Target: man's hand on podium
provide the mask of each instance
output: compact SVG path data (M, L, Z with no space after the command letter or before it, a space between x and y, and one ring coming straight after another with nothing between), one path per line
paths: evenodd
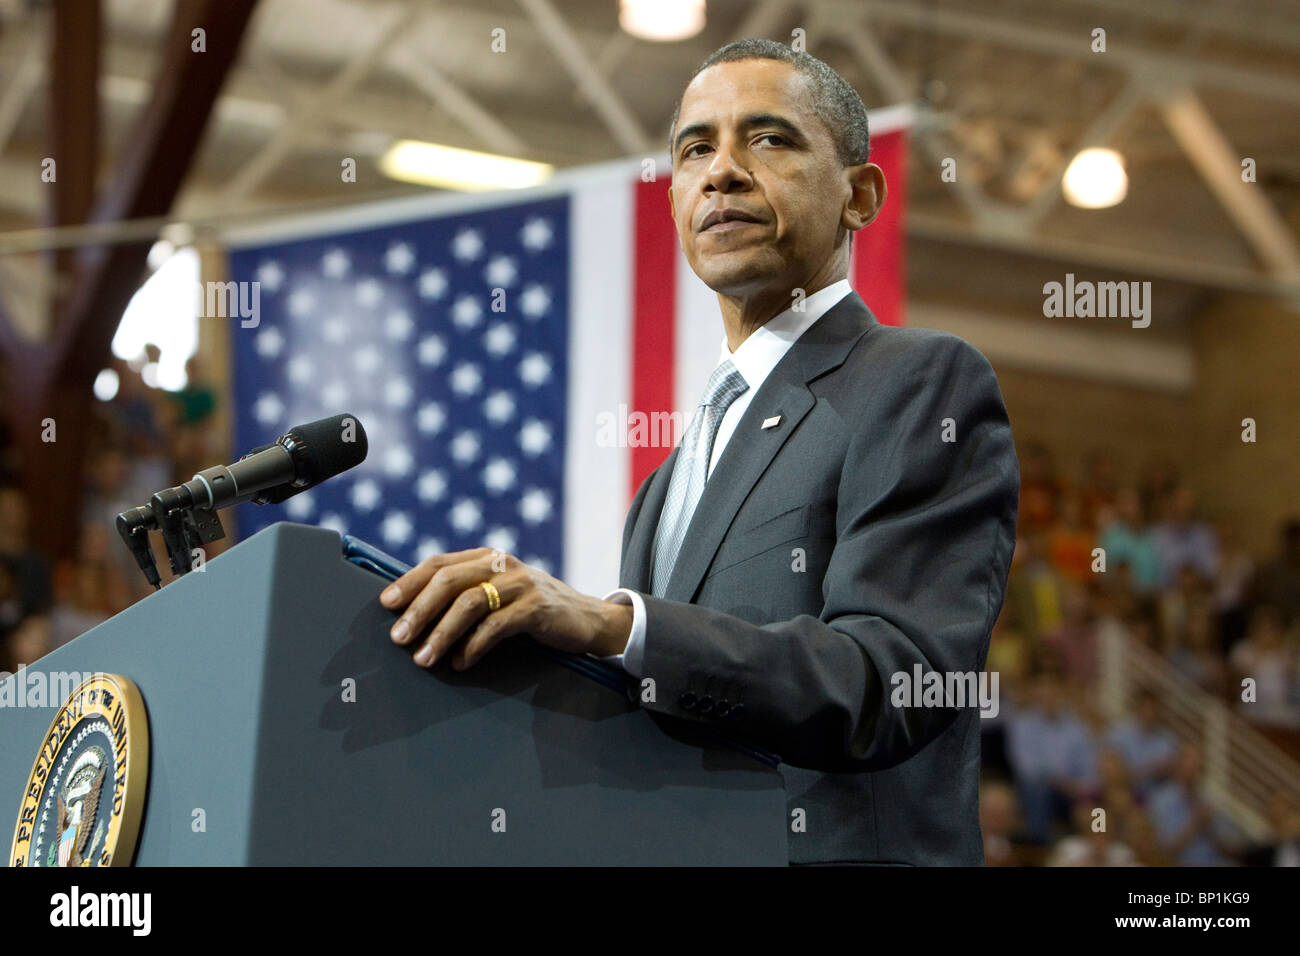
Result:
M414 661L427 668L451 651L452 667L461 671L475 664L502 639L521 633L557 650L603 657L623 653L632 629L633 608L579 593L565 583L511 556L487 547L429 557L386 588L379 599L389 609L402 612L390 633L394 642L414 649ZM494 591L500 606L492 610Z

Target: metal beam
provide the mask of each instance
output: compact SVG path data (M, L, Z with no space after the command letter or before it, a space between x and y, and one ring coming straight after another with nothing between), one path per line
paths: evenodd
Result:
M1189 90L1160 102L1160 111L1168 128L1215 197L1271 273L1278 278L1290 281L1300 280L1300 246L1293 231L1272 206L1259 183L1242 182L1242 156L1232 148L1197 96Z
M485 147L498 153L515 156L525 156L530 153L527 144L491 112L435 67L428 57L419 56L407 45L395 49L389 61L390 66L470 131Z
M933 165L932 173L936 175L940 166L948 157L956 161L958 173L951 184L962 206L984 231L1004 231L1009 228L1006 224L1014 212L1013 207L987 196L972 176L962 174L968 165L961 144L953 142L941 142L939 131L922 110L912 137ZM845 44L857 59L860 65L893 103L911 102L917 98L917 92L868 28L857 18L850 23L832 22L830 15L818 9L813 15L812 28L816 33Z
M1079 139L1074 150L1062 156L1038 193L1028 202L1019 218L1021 228L1031 232L1055 206L1060 196L1060 182L1074 155L1086 148L1107 145L1119 128L1146 100L1145 88L1139 80L1131 77L1128 82L1103 110L1093 118Z
M8 86L0 96L0 152L3 152L33 94L44 78L46 45L44 34L44 17L36 17L30 35L25 38L25 50Z
M223 192L226 201L234 201L245 197L260 185L288 155L303 132L324 115L352 89L366 77L397 42L407 35L424 12L423 6L409 1L368 46L327 84L299 108L254 158L232 178Z
M599 73L573 33L548 0L516 0L551 48L559 62L583 91L623 152L630 155L645 152L651 148L646 134L631 111L606 78Z
M53 5L49 54L49 120L47 124L49 155L54 161L54 180L44 183L47 197L46 223L57 227L85 222L93 205L98 168L99 122L98 80L100 59L101 0L59 0ZM51 307L57 315L72 287L75 257L62 250L53 257L56 279Z
M982 40L995 47L1027 49L1049 56L1067 57L1183 85L1206 85L1289 102L1300 102L1300 82L1280 74L1240 68L1123 44L1110 36L1106 55L1092 54L1087 32L1076 34L1024 24L1013 20L950 10L930 4L921 5L890 0L824 0L818 8L834 12L850 24L866 14L876 21L898 25L914 30Z

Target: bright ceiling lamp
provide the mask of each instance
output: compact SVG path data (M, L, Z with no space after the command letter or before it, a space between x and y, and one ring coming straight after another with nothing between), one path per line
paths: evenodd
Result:
M697 35L705 25L705 0L620 0L619 22L622 29L629 34L640 39L658 42L666 42L683 40Z
M552 165L411 140L398 140L379 160L380 169L391 179L454 190L477 191L524 188L536 185L548 179L554 171Z
M1116 151L1105 148L1088 148L1079 152L1070 163L1062 179L1062 192L1068 202L1077 207L1088 209L1097 209L1111 207L1123 201L1127 193L1128 183L1122 156Z

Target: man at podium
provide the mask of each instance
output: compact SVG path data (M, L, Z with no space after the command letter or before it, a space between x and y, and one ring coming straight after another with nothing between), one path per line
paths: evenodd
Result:
M851 234L872 222L886 197L885 177L869 158L867 113L854 89L821 61L768 40L745 40L720 48L695 71L671 125L671 210L686 259L717 295L725 337L694 416L674 453L639 487L625 524L619 589L603 599L583 594L508 555L485 548L431 557L389 586L380 600L401 613L391 632L421 666L470 667L505 637L522 633L561 650L613 658L629 673L642 706L671 720L704 723L780 755L788 802L788 850L791 863L982 864L983 851L977 815L980 713L997 712L984 668L992 624L1000 611L1014 542L1019 478L1012 435L998 384L988 361L968 343L946 332L881 325L847 281Z

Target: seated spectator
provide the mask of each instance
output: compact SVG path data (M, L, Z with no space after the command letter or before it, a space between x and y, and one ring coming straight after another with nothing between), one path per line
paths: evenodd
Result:
M1265 813L1269 831L1265 840L1260 843L1251 845L1243 854L1243 862L1248 866L1300 867L1300 808L1287 792L1278 790L1269 797Z
M1076 491L1063 496L1059 519L1048 532L1047 545L1049 562L1068 581L1083 583L1092 577L1092 550L1097 545L1096 537L1087 522L1082 497Z
M1295 667L1294 652L1286 643L1281 612L1274 605L1260 605L1253 613L1247 635L1234 649L1229 661L1234 677L1234 688L1239 710L1247 719L1260 724L1287 727L1300 725L1291 699ZM1246 679L1253 682L1253 693L1249 695L1243 683Z
M1133 488L1126 488L1118 492L1114 509L1100 509L1098 544L1105 552L1108 572L1115 573L1123 566L1127 566L1130 586L1135 594L1148 594L1161 585L1161 570L1159 553L1153 536L1144 521L1138 493Z
M28 506L26 494L16 486L0 487L0 558L4 559L15 579L16 599L19 603L22 617L44 614L49 610L52 600L51 576L48 563L40 552L30 546L28 535Z
M1236 835L1225 817L1216 810L1203 791L1201 750L1190 743L1181 749L1172 769L1171 778L1153 790L1146 806L1162 849L1175 864L1187 866L1216 866L1233 865Z
M1054 821L1069 825L1074 801L1094 793L1098 784L1098 772L1094 745L1086 725L1065 702L1064 689L1055 677L1044 675L1037 680L1029 707L1015 707L1007 718L1008 757L1014 771L1029 840L1041 844L1050 843Z
M1142 691L1136 697L1131 716L1116 724L1107 735L1107 743L1121 758L1128 773L1133 791L1140 800L1145 798L1152 788L1167 777L1172 768L1178 752L1178 741L1160 719L1160 707L1158 699L1148 691Z
M1280 551L1277 557L1261 567L1256 584L1256 596L1259 602L1272 605L1280 610L1286 627L1300 620L1300 518L1291 518L1282 525L1280 537Z
M1086 801L1080 801L1075 805L1073 817L1074 832L1058 841L1045 865L1054 867L1075 866L1137 866L1137 857L1133 850L1112 833L1112 822L1108 815L1101 815L1096 812L1105 808L1093 807Z
M1021 486L1019 496L1019 527L1023 532L1047 530L1055 520L1058 500L1061 492L1061 484L1057 478L1049 450L1041 441L1030 441L1025 444L1020 456Z
M1220 651L1225 657L1245 634L1248 618L1250 590L1255 574L1255 561L1242 548L1233 522L1221 521L1216 524L1220 560L1218 576L1213 585L1213 599Z
M1226 692L1226 670L1224 660L1218 650L1214 629L1214 618L1207 608L1197 608L1187 615L1183 633L1178 636L1169 652L1169 660L1175 671L1201 689L1219 699L1223 699Z
M1096 676L1098 663L1098 641L1096 623L1092 614L1093 605L1089 588L1077 583L1071 583L1063 590L1063 620L1060 626L1044 637L1044 644L1056 652L1063 666L1063 677L1070 687L1081 690L1093 687Z
M1152 533L1160 560L1161 587L1168 587L1177 584L1179 571L1186 566L1191 566L1205 579L1215 579L1218 572L1218 546L1212 526L1195 518L1195 495L1188 485L1180 484L1165 499L1165 519L1153 527Z
M979 815L985 853L985 864L989 866L1013 866L1018 864L1017 852L1013 841L1018 824L1018 815L1014 788L999 779L981 783L979 802Z
M1194 616L1213 613L1213 600L1209 582L1202 578L1198 571L1190 565L1185 565L1176 572L1174 585L1160 592L1157 602L1161 647L1168 650L1175 646L1186 631L1188 620Z

